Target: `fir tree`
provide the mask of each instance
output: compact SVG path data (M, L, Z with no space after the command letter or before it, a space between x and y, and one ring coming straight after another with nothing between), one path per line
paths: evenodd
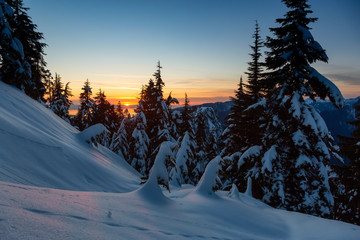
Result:
M55 78L52 89L51 90L50 108L54 113L65 120L69 122L70 120L69 111L70 105L71 107L72 101L69 99L72 95L71 90L69 86L69 83L66 84L65 89L63 83L62 84L60 75L56 74L55 73Z
M335 203L336 205L336 211L334 215L336 219L359 225L360 225L360 98L359 98L355 107L355 120L349 123L355 127L350 137L339 136L341 141L339 145L343 154L350 162L349 166L336 167L340 182L344 187L343 191L338 192L337 198Z
M263 97L262 90L263 92L262 84L263 74L264 76L263 69L264 64L260 59L262 55L261 50L262 46L263 48L264 43L260 36L260 29L258 25L258 22L256 20L255 29L255 33L253 34L253 38L254 40L253 45L250 46L252 51L249 55L250 55L252 61L248 62L249 67L248 68L248 72L246 72L246 73L248 77L248 83L246 87L247 93L251 96L253 101L252 104L256 102L262 97Z
M13 31L13 35L22 43L25 59L29 63L31 70L31 76L28 82L24 85L25 89L25 93L34 99L40 101L44 101L43 97L45 93L46 89L45 90L44 82L47 76L48 72L46 68L46 63L44 59L45 54L44 49L47 45L41 41L44 39L43 34L37 31L37 25L32 22L31 17L27 13L29 9L24 7L22 0L6 0L9 4L14 10L14 15L10 25Z
M10 5L4 1L0 1L0 30L1 34L0 41L0 54L1 58L0 73L0 79L4 82L8 84L13 85L19 89L23 89L27 86L31 86L33 84L31 80L31 68L30 64L26 61L24 51L23 45L19 39L15 36L12 27L11 29L11 24L14 20L14 12Z
M244 113L245 109L250 106L250 96L245 92L243 81L241 76L239 84L239 88L235 92L235 97L231 98L233 104L227 117L227 123L228 127L225 130L222 137L225 145L223 151L222 155L230 155L236 152L241 151L248 145L246 138L248 136L247 132L251 130L245 125L248 123L243 120L245 115Z
M150 79L147 85L142 89L141 94L141 98L139 102L139 106L137 112L143 112L147 120L146 133L150 140L150 144L148 150L148 163L145 165L147 166L146 173L150 170L159 149L160 144L165 141L175 141L173 137L174 133L172 133L173 127L173 121L171 112L170 108L170 103L174 101L170 100L164 100L163 95L163 90L164 83L161 76L161 67L159 62L156 68L158 68L154 74L155 80ZM169 104L166 104L167 101Z
M139 172L144 176L148 174L150 166L150 161L148 161L148 148L150 141L148 136L146 132L146 127L147 123L146 118L144 113L139 110L135 116L134 119L136 125L134 130L131 136L129 151L131 158L131 165Z
M265 130L261 146L255 145L247 150L239 161L238 167L247 173L245 182L249 176L253 179L253 190L254 196L261 199L272 206L322 216L330 216L334 202L329 185L329 163L331 155L337 158L336 147L332 144L332 139L323 120L314 108L306 104L304 96L312 98L318 97L322 98L329 97L336 107L341 107L343 103L343 98L340 92L334 84L316 71L310 64L319 61L327 62L327 54L314 39L309 30L308 24L314 22L317 18L308 18L308 14L312 13L306 0L282 0L289 9L284 18L276 19L280 27L270 29L276 38L268 37L265 45L271 50L267 52L266 65L269 71L266 81L268 92L266 99L266 118Z
M183 184L191 184L195 185L200 179L198 169L196 168L197 166L195 151L195 142L191 134L186 131L184 135L179 142L179 148L176 154L175 167L171 170L170 175L173 184L180 186Z
M90 86L90 82L87 79L82 89L84 91L80 93L80 107L77 114L75 118L76 125L80 131L81 131L88 127L92 125L94 116L93 117L93 113L95 108L95 103L93 99L91 98L92 92L92 90Z
M192 119L190 106L189 104L190 102L187 96L187 93L185 93L185 99L184 108L182 112L181 113L181 122L179 127L180 133L184 133L187 132L191 134L191 135L195 135L194 134L191 122L192 122Z

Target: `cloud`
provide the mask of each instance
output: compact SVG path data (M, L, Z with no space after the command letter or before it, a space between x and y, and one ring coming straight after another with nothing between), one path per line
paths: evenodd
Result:
M324 74L325 76L331 80L336 81L342 82L347 84L352 85L360 86L360 74Z

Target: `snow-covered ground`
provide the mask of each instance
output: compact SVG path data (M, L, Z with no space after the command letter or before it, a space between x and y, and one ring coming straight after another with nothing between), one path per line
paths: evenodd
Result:
M192 188L176 190L167 196L168 201L155 202L153 196L145 196L136 191L128 193L107 193L68 191L19 185L11 183L0 182L0 239L305 239L324 239L331 240L348 239L359 239L360 233L360 228L353 225L335 221L327 220L311 216L274 209L248 196L241 194L236 198L222 197L207 197L194 192Z
M101 191L121 192L132 190L140 183L139 174L120 157L102 146L95 147L86 141L91 135L91 131L80 133L68 123L58 117L51 111L22 93L17 89L7 85L0 81L0 181L6 181L21 184L70 190ZM94 131L98 130L95 126Z
M274 209L246 195L233 190L230 196L225 192L209 193L216 169L216 161L212 162L206 177L200 182L204 185L196 187L186 185L181 188L172 188L171 193L159 188L154 179L143 186L139 186L140 176L120 157L101 146L97 147L87 143L87 139L102 127L96 127L84 133L80 133L41 105L25 96L19 91L0 82L0 239L171 239L337 239L360 239L360 227L342 222L323 219L303 214ZM152 173L155 177L161 174L159 170Z

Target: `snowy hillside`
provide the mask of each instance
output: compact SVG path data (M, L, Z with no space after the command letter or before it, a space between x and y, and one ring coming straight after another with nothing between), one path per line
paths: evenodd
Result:
M43 106L22 93L17 89L0 82L0 181L3 181L36 186L72 190L101 191L121 192L133 189L140 181L138 175L125 161L115 154L102 146L96 147L86 142L86 133L80 133L69 124L61 119Z
M277 239L318 239L337 240L341 239L352 240L359 239L360 233L360 227L346 223L322 219L307 215L274 209L244 194L233 194L231 198L222 193L223 197L211 196L206 197L198 193L191 188L173 191L169 196L169 200L158 204L152 201L153 197L141 195L137 191L128 193L117 194L111 193L77 192L33 187L0 182L0 239L157 239L231 239L235 240L244 239Z
M180 188L170 186L171 192L160 188L157 184L157 177L167 172L163 171L166 150L164 146L161 150L165 155L155 161L156 169L151 172L150 180L145 185L139 185L139 175L120 157L101 146L95 147L87 141L92 134L101 130L101 126L94 127L91 131L79 132L38 103L32 100L19 91L0 82L0 239L165 239L321 239L334 240L341 239L354 240L360 237L360 227L342 222L323 219L303 214L274 209L245 194L239 193L236 189L232 189L231 194L227 192L212 192L212 185L215 181L218 157L211 162L197 188L186 184Z

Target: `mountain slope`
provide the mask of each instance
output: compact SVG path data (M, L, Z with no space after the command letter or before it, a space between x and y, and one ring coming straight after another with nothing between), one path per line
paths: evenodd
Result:
M66 122L58 117L39 103L26 96L19 90L0 82L0 181L4 181L29 185L71 190L124 192L134 189L140 181L139 174L120 157L102 146L95 147L85 141L76 129Z

